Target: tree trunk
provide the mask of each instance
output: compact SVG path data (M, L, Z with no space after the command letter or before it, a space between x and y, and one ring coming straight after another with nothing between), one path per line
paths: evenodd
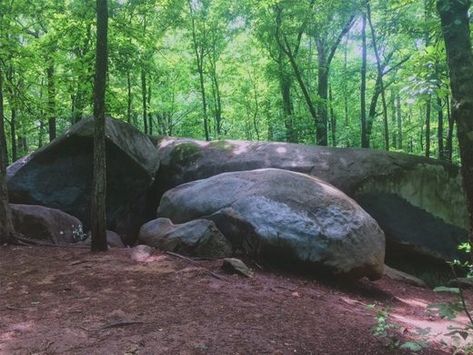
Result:
M144 68L142 68L141 71L141 79L142 99L142 110L144 129L144 133L148 135L148 125L147 104L147 91L146 74Z
M328 82L329 78L328 73L328 64L326 61L326 53L322 50L322 46L318 45L318 84L317 91L320 101L318 105L318 115L317 134L316 138L317 140L317 144L326 146L328 142L328 132L327 128L328 124L328 112L327 108L328 100Z
M279 65L279 81L282 99L282 105L284 118L284 122L286 131L286 142L297 143L298 140L294 130L293 123L293 107L291 93L292 80L287 73L285 73L283 61L282 56L280 56Z
M326 125L324 128L324 123L318 119L316 110L314 104L303 79L298 65L295 58L294 54L291 49L286 37L284 35L284 43L279 42L280 48L284 51L288 58L292 67L297 81L303 94L305 100L309 111L315 124L316 128L316 143L320 145L327 145L326 136ZM322 133L325 132L325 135Z
M56 138L56 106L55 101L56 91L54 77L54 64L52 63L52 59L48 59L51 63L48 65L47 72L48 99L48 124L49 140L50 142Z
M337 146L336 129L337 131L337 122L333 106L333 99L332 88L330 84L329 86L329 100L330 118L331 134L332 146L335 147Z
M105 100L107 69L108 55L107 49L108 25L108 7L107 0L96 0L97 12L97 31L96 54L96 64L94 90L94 113L95 121L94 144L94 161L93 188L91 210L91 224L92 240L91 247L92 251L107 251L106 226L106 153L105 130Z
M396 103L397 123L397 127L398 135L397 133L398 139L398 149L403 149L403 126L401 104L400 96L398 93L396 96Z
M438 128L437 132L438 144L438 159L443 160L445 159L444 143L443 134L443 120L444 122L443 112L442 101L440 97L437 97L438 113Z
M366 31L366 16L363 12L362 19L362 26L361 30L362 42L362 53L361 74L360 95L361 127L361 148L369 148L369 141L367 129L366 110L366 82L367 60L367 54Z
M127 70L127 121L130 125L131 124L132 114L132 98L131 81L131 77L130 70Z
M343 92L344 98L344 113L345 127L348 127L349 123L348 104L348 97L347 86L345 82L344 87L344 94ZM348 75L348 69L347 71L348 61L348 48L349 34L347 34L344 50L344 78L347 79Z
M426 157L430 157L430 150L431 136L430 138L431 130L431 96L429 95L426 106L425 127L425 155Z
M453 136L454 132L455 122L452 115L451 114L450 103L450 99L451 98L447 97L446 102L447 109L448 127L448 131L446 141L445 151L446 151L445 155L447 160L451 162L452 161L453 151Z
M202 100L203 118L204 133L206 141L210 141L210 137L208 123L207 103L205 87L204 72L204 48L198 43L197 38L195 22L193 6L191 0L189 0L188 3L191 18L192 32L192 36L197 68L199 76L199 80Z
M14 238L14 229L12 221L8 198L8 193L6 181L6 169L8 162L6 148L6 142L4 122L4 111L3 88L3 74L0 65L0 245L6 243L12 242Z
M396 111L395 96L393 92L391 91L390 99L391 109L391 122L393 127L396 127L396 123L397 117ZM392 132L392 145L394 149L398 149L398 145L397 130L393 129Z
M148 134L151 135L153 134L153 123L151 109L151 100L152 92L151 83L148 83L148 92L147 99L148 117ZM150 82L152 81L150 80L149 80Z
M452 115L457 124L457 134L459 142L462 164L461 169L464 187L468 206L470 226L470 245L473 241L473 56L471 48L471 44L468 12L470 5L470 1L460 0L438 0L437 7L440 15L447 56L452 94Z
M386 98L384 85L383 80L383 70L381 61L378 49L376 35L372 21L371 16L371 10L369 2L367 2L367 17L371 32L372 38L372 42L375 55L378 75L380 78L380 87L382 100L383 110L384 134L384 140L385 150L389 151L390 147L389 140L389 126L388 119Z
M17 118L16 120L17 113L15 105L16 106L14 102L10 102L11 109L10 126L11 146L12 162L15 162L18 158L17 141L16 124Z

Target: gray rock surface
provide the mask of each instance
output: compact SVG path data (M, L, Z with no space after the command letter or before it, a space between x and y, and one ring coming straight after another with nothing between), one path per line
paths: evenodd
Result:
M92 178L92 161L94 120L85 119L73 126L64 134L48 145L11 165L8 169L8 187L11 201L15 203L36 204L59 209L77 217L88 227L89 217L89 208ZM117 231L127 243L132 243L135 239L140 226L153 217L155 206L148 199L148 193L153 183L159 164L157 150L148 137L126 123L107 118L106 125L107 184L107 213L108 229Z
M399 270L390 267L386 265L384 267L384 273L388 278L406 283L417 287L426 288L427 284L422 280L414 276Z
M34 205L10 204L12 212L13 223L16 231L28 238L55 244L63 244L74 243L80 241L80 232L82 229L81 221L75 217L56 209L53 209L42 206Z
M209 177L225 172L267 168L277 168L300 172L317 177L333 185L357 201L370 214L376 219L385 232L388 241L387 250L389 257L392 245L397 248L407 241L411 251L447 260L458 257L457 244L467 239L468 222L465 195L461 185L461 179L458 167L445 162L407 154L355 148L333 148L299 144L235 141L222 141L206 142L189 139L164 137L157 143L162 168L158 172L158 195L163 193L168 189L184 183ZM414 213L408 213L400 206L404 206ZM372 195L379 197L376 201L372 201ZM425 222L419 224L419 219Z
M158 218L147 223L141 227L138 239L140 243L164 250L175 252L186 255L205 257L216 257L216 258L228 256L232 253L231 246L212 221L201 219L194 220L183 224L173 224L171 220L166 218Z
M253 277L253 273L251 269L242 261L240 259L234 258L225 258L222 265L222 269L230 273L236 273L250 278Z
M384 235L374 219L369 216L357 203L340 191L322 180L302 174L278 169L260 169L260 170L225 173L210 178L181 185L165 193L158 208L158 216L170 218L176 223L183 223L193 220L203 218L214 221L219 229L232 244L234 249L240 248L250 253L287 262L292 261L311 264L321 269L327 269L334 273L355 277L369 276L372 280L381 277L383 272L385 244Z

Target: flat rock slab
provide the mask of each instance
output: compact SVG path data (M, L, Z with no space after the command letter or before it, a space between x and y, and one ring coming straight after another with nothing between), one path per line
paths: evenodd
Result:
M234 250L240 249L251 254L286 263L291 267L293 262L309 264L320 269L326 269L330 272L356 278L366 276L375 279L383 276L385 243L384 234L374 219L345 194L324 181L307 175L279 169L261 169L259 170L226 173L182 185L166 192L161 201L158 211L159 216L169 218L177 223L183 223L202 218L214 221L218 228L232 244Z

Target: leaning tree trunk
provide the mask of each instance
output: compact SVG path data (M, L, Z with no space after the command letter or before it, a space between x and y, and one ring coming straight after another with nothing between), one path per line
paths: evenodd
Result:
M107 48L108 20L108 9L107 0L97 0L97 33L96 56L96 70L94 88L94 112L95 122L94 145L94 163L93 186L91 213L91 224L92 240L91 247L92 251L107 251L106 228L106 155L105 132L105 102L106 78L108 57Z
M8 202L8 192L6 182L6 171L7 161L6 142L4 126L4 116L3 93L3 75L0 66L0 244L11 242L14 236L14 230L11 217L11 213Z
M470 244L473 240L473 56L471 48L471 44L468 12L470 5L470 1L466 0L438 0L437 5L441 20L443 36L444 36L449 71L453 105L452 106L452 115L457 124L457 134L459 142L462 165L461 169L464 187L467 199L470 224Z

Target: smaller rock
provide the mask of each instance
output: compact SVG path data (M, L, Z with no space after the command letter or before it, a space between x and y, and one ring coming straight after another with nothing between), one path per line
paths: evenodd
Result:
M12 217L15 230L27 238L55 244L63 244L74 243L80 241L82 237L82 224L80 220L62 211L37 205L10 204L12 212Z
M139 262L145 262L152 254L154 250L152 247L145 245L137 245L131 249L131 253L130 256L132 260Z
M464 289L472 289L473 287L473 278L463 277L458 277L460 278L455 278L449 281L448 284L449 287L456 287Z
M192 256L209 257L219 258L231 255L231 246L227 240L212 221L202 219L198 219L182 224L173 224L171 220L167 218L158 218L147 223L141 227L138 239L141 243L164 250Z
M250 268L248 268L244 262L239 259L235 258L225 258L223 261L222 269L230 273L237 273L249 278L253 277L253 273Z
M120 236L116 233L112 231L108 230L106 232L107 243L109 247L122 248L126 247L125 246Z
M426 283L422 280L412 275L408 274L404 272L390 267L386 265L384 265L384 275L393 280L404 282L411 285L418 287L424 288L428 288L427 287Z
M125 246L120 236L115 232L108 230L106 232L107 245L110 247L115 248L124 248ZM91 241L91 234L90 230L87 234L87 238L84 240L80 242L87 245L90 245Z

